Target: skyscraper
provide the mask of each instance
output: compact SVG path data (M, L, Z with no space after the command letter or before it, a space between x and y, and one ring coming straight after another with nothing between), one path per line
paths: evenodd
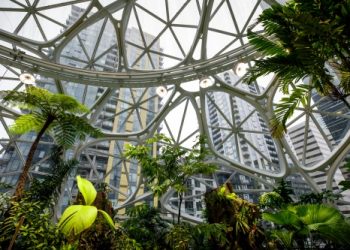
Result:
M277 152L271 136L267 135L268 129L266 123L250 104L237 97L231 96L222 92L213 92L209 94L207 102L207 119L211 128L210 131L214 146L218 152L224 156L236 161L240 162L249 167L275 172L279 170ZM242 192L242 197L251 201L257 202L258 194L248 192L249 189L265 189L264 185L247 176L237 173L231 179L234 189L239 190L247 190L246 193ZM226 84L231 85L239 80L239 77L231 72L225 72L222 76ZM232 170L221 168L222 172L217 174L220 185L232 174ZM240 85L239 87L250 93L257 93L256 87L252 85ZM237 136L230 136L230 131L224 127L231 127L237 130Z
M294 126L289 129L288 134L292 142L292 145L296 153L298 160L306 167L310 167L315 165L319 162L327 158L331 154L331 150L327 144L324 140L316 125L312 122L309 123L309 127L307 135L305 133L305 121L299 124ZM309 173L309 174L321 190L325 191L326 189L327 173L326 168L325 170L315 171ZM332 184L333 191L337 193L340 192L339 183L345 179L340 169L337 169ZM339 209L345 214L350 214L350 206L346 205L339 205ZM348 199L348 192L344 192L344 196ZM331 138L330 132L326 128L326 132ZM308 140L305 143L305 138Z
M144 32L142 40L139 31L135 28L127 29L124 37L128 42L125 53L125 59L119 62L118 45L115 27L109 20L105 18L83 29L71 40L64 47L58 57L60 63L73 67L90 69L98 71L117 71L122 69L135 62L133 69L149 69L162 67L162 57L154 54L151 59L144 57L139 58L143 50L136 47L141 45L143 38L148 43L156 38ZM79 163L76 173L95 182L105 182L112 191L109 196L113 204L117 205L125 201L129 195L135 191L139 180L140 170L137 164L133 162L120 161L125 142L121 140L106 140L85 148L79 159ZM105 132L112 133L141 131L152 120L159 108L159 98L156 94L155 88L117 88L110 96L95 120L94 124ZM65 93L71 95L88 107L92 107L99 97L103 95L106 88L69 82L62 82ZM7 150L2 159L0 171L8 174L1 180L8 183L15 184L19 175L19 171L23 165L19 156L15 154L16 147L12 147ZM70 178L65 189L63 205L68 203L70 197L76 195L76 190L74 178ZM66 22L67 26L71 25L84 13L84 9L73 5ZM38 85L51 91L57 91L55 84L51 79L40 78ZM40 143L35 161L44 158L49 152L49 148ZM45 173L49 171L48 165L33 166L31 173L42 173L46 167ZM22 136L29 141L24 143L20 150L26 155L25 149L30 147L32 134ZM155 51L161 51L159 39L151 48ZM137 102L141 107L137 110L132 107ZM70 158L73 152L68 152ZM142 187L139 192L144 192ZM46 140L51 140L48 136Z

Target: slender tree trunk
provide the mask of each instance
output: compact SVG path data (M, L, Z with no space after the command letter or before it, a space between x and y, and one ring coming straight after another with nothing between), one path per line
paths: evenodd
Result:
M20 229L20 227L21 227L23 223L25 218L24 215L22 215L19 221L14 234L9 245L7 250L12 250L13 247L16 239L19 233Z
M34 157L34 155L41 138L47 129L54 120L54 116L48 116L43 126L37 135L37 136L30 149L24 166L21 174L18 181L15 192L12 198L13 201L19 201L21 198L23 194L27 177L30 168ZM12 250L13 247L16 239L17 238L20 231L20 227L21 227L25 219L25 215L22 215L19 221L14 234L9 245L8 250Z
M14 201L19 201L21 198L23 194L25 187L25 185L29 171L30 167L31 167L34 156L35 153L40 140L43 135L47 129L54 120L54 116L48 116L43 126L37 135L37 136L30 149L24 166L21 174L17 183L16 189L12 198L13 198Z
M179 192L179 199L178 214L178 224L180 224L181 212L181 206L183 197L181 192L180 194Z

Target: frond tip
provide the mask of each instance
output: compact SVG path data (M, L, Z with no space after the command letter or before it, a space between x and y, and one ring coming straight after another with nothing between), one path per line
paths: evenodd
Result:
M296 109L301 104L306 107L307 103L307 98L311 90L311 86L302 84L295 87L292 94L288 96L282 98L276 106L274 111L274 115L270 122L272 136L276 138L281 138L287 130L286 125L288 119L292 117Z

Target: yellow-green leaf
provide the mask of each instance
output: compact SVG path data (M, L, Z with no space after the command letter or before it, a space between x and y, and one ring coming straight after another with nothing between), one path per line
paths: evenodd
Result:
M103 216L111 227L113 229L115 229L115 225L112 219L107 212L106 212L102 210L97 210L102 213Z
M84 198L86 206L87 205L91 205L94 201L96 197L97 193L96 190L91 182L86 179L82 178L79 176L77 176L77 183L79 190L82 194Z
M62 232L63 233L68 236L72 233L75 235L79 234L83 231L91 226L94 222L96 218L97 214L97 208L93 206L76 205L72 205L67 208L60 219L58 226Z

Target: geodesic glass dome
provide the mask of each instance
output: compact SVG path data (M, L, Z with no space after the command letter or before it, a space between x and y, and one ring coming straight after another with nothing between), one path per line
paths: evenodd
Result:
M104 137L80 142L66 154L68 158L75 157L79 158L79 165L73 176L79 174L97 183L106 182L111 190L110 197L116 210L139 201L148 199L153 195L145 186L138 163L125 160L122 153L126 143L138 144L157 133L164 133L184 147L192 147L197 135L206 135L209 147L213 155L211 160L220 167L213 176L195 176L188 184L190 188L184 206L184 216L198 221L201 211L200 196L207 190L228 181L232 182L237 193L249 200L255 200L259 194L274 187L278 179L286 177L296 192L302 193L310 190L337 189L339 182L346 178L346 172L341 168L350 148L349 125L350 114L348 109L336 101L311 92L307 104L299 107L296 114L287 122L288 133L283 139L275 139L270 136L269 121L272 116L275 103L283 96L277 91L273 74L260 78L255 84L249 85L242 82L242 78L259 54L248 44L247 30L262 31L255 18L275 0L218 1L196 0L141 0L137 1L115 0L5 0L0 2L1 23L0 28L0 90L25 90L25 81L19 78L24 72L35 76L35 84L51 91L71 95L88 107L91 111L85 115L93 125L102 129ZM0 107L1 154L0 177L2 182L15 184L35 134L15 136L8 133L9 127L22 111L2 103ZM34 165L31 170L31 178L45 176L49 171L47 162L50 146L54 143L50 137L45 137L39 147ZM169 212L176 212L177 198L170 189L162 198L162 206ZM73 178L69 178L60 202L64 204L77 193ZM347 198L346 192L341 203L346 204ZM344 205L343 210L349 209Z

